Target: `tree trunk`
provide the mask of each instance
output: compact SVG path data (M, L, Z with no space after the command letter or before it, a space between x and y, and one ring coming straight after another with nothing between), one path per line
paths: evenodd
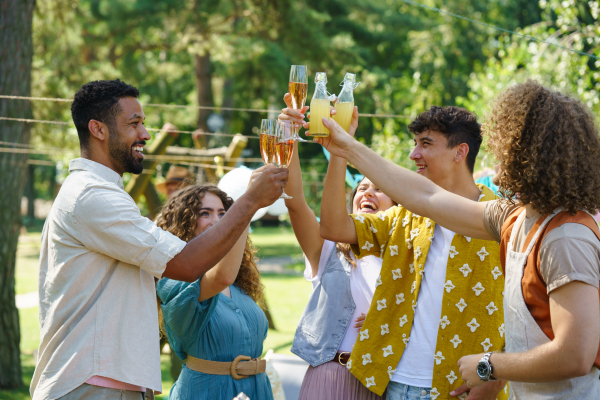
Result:
M211 107L213 104L213 98L211 76L212 68L210 58L210 53L207 51L203 56L197 55L195 57L196 84L198 95L198 105ZM211 110L203 109L199 109L197 127L203 131L208 132L207 119L212 112ZM204 148L208 148L208 139L205 135L198 138Z
M227 108L232 108L234 104L233 91L233 78L227 78L224 83L223 90L223 98L224 96L222 107ZM223 117L225 122L223 132L228 132L231 130L231 126L233 117L233 112L229 110L223 110L221 113Z
M15 302L15 264L17 244L21 223L20 205L26 173L28 154L4 152L0 154L0 168L2 175L0 182L0 389L16 388L22 386L22 379L19 344L20 340L19 318ZM33 49L32 44L32 18L36 0L0 0L0 94L11 95L30 96L31 88L31 70ZM0 120L0 141L24 144L29 144L30 130L26 123ZM0 99L0 116L18 118L32 118L31 107L29 101Z
M34 202L36 197L35 188L35 165L31 164L27 164L27 177L26 181L25 194L27 198L28 202L27 213L27 217L25 225L32 226L35 222L35 207Z

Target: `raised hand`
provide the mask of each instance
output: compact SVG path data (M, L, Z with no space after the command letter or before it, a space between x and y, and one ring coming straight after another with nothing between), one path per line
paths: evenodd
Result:
M358 123L358 109L355 107L352 118L350 130L352 134L345 132L337 122L333 119L329 120L323 117L323 125L330 131L330 135L327 137L314 138L313 140L323 146L332 154L339 157L347 158L347 152L354 139L352 135L355 133Z
M290 120L299 125L303 125L305 121L304 119L306 111L309 109L309 106L304 106L301 110L293 109L291 101L291 97L289 93L284 94L284 101L287 107L283 109L281 113L278 117L279 120Z
M287 168L278 168L272 165L266 165L253 172L246 194L252 201L256 205L257 209L269 206L275 202L281 195L289 177L289 172Z

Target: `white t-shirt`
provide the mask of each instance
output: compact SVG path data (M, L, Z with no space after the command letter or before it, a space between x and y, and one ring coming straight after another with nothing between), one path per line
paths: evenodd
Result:
M351 293L356 307L349 325L343 338L338 351L351 351L358 337L358 328L355 328L356 320L362 313L367 314L374 294L376 281L380 274L382 263L382 259L374 256L367 256L357 261L357 266L352 270L350 279ZM312 277L312 268L307 258L306 261L306 268L304 273L304 277L311 282L314 289L319 282L324 269L332 251L336 251L336 247L335 242L325 240L320 257L317 276ZM440 314L441 312L441 300L440 302Z
M432 243L426 259L423 276L417 300L417 305L410 334L410 339L391 380L395 382L418 387L432 387L434 359L439 323L441 315L443 295L449 251L454 234L453 232L436 224Z

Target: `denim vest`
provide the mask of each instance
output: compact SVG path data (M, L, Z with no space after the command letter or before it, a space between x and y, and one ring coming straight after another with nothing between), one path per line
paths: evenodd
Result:
M356 307L351 292L350 279L353 266L334 248L331 253L324 268L320 281L315 288L303 313L295 334L291 351L314 367L334 359L351 320Z

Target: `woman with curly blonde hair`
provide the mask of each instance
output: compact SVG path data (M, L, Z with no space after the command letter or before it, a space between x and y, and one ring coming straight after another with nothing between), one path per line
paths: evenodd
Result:
M347 159L384 192L411 211L434 220L444 227L464 236L500 242L502 270L496 269L491 273L505 275L504 309L505 323L496 329L499 336L505 335L506 353L498 353L482 344L485 354L465 356L459 360L457 369L468 386L473 387L494 379L509 380L512 399L600 399L599 367L600 317L599 285L600 277L600 231L592 216L600 207L600 140L593 115L579 100L530 81L509 88L496 99L485 127L490 138L490 147L500 165L498 180L504 199L479 203L446 191L422 176L392 164L352 138L333 121L323 120L330 133L330 138L315 139L333 154ZM494 312L493 304L466 304L484 314ZM484 246L478 254L483 261L488 254Z
M264 293L255 259L256 251L248 237L248 226L229 253L212 269L196 282L189 283L167 279L159 280L157 289L164 326L172 350L185 362L180 375L170 392L169 399L231 399L241 392L254 399L273 399L272 390L265 372L265 361L257 359L261 356L268 328L268 322L261 308L264 304ZM187 242L210 228L223 217L234 201L217 187L193 185L179 190L166 203L156 221L156 225Z

